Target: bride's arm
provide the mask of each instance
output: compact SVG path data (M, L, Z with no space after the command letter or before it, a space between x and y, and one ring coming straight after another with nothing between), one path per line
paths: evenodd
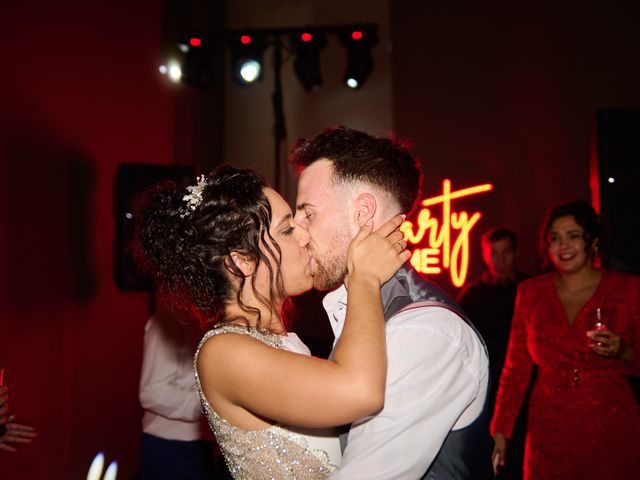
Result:
M319 427L345 424L373 413L383 406L386 372L385 332L380 287L410 258L398 228L404 218L398 215L371 234L364 226L350 247L347 320L331 361L274 349L248 336L224 334L212 338L203 346L198 359L198 368L201 380L210 402L218 400L241 407L257 415L279 422L311 427Z

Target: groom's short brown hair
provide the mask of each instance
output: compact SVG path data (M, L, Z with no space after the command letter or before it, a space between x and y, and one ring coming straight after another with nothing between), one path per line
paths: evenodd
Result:
M300 139L292 146L288 159L298 173L319 159L324 158L331 160L334 168L333 173L334 180L339 183L344 182L361 181L377 187L393 196L404 213L408 214L414 209L421 191L422 181L422 173L420 163L410 151L408 143L395 137L387 138L372 136L364 132L341 126L327 127L320 133L312 137Z

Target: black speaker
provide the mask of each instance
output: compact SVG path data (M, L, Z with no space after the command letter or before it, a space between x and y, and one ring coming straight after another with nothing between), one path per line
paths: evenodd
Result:
M596 207L599 203L601 219L605 230L605 243L602 254L603 267L610 269L640 274L640 249L637 242L640 237L640 224L638 218L640 175L640 109L607 109L596 112L596 130L595 154L591 154L591 185Z
M165 180L171 180L183 188L194 183L195 177L195 169L191 166L187 166L144 164L120 164L117 171L114 184L114 215L116 231L114 246L114 277L118 289L124 292L151 291L153 286L151 280L136 267L130 249L130 244L134 237L135 219L132 205L136 196L151 186Z

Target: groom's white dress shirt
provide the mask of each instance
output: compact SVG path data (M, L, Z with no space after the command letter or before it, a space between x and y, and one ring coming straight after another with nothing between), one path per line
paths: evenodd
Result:
M424 307L403 310L388 320L386 328L388 367L384 409L380 413L354 422L351 427L339 472L333 475L332 479L388 480L393 479L411 480L421 478L433 461L449 431L468 426L482 411L488 383L488 360L483 346L474 332L462 319L448 309L440 307ZM338 342L346 316L347 292L343 286L325 296L323 304Z

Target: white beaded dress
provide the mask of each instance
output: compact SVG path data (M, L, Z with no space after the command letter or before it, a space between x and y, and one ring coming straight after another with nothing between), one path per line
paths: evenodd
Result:
M254 329L235 325L224 325L211 330L205 334L196 351L194 361L194 367L197 390L203 406L203 411L216 438L229 470L235 480L317 480L326 478L337 469L341 459L339 440L334 429L302 429L279 424L263 430L247 430L232 425L215 412L208 402L202 390L196 367L197 359L201 348L208 339L215 335L223 333L234 333L248 335L272 347L309 355L309 350L299 338L293 333L283 336L262 333Z

